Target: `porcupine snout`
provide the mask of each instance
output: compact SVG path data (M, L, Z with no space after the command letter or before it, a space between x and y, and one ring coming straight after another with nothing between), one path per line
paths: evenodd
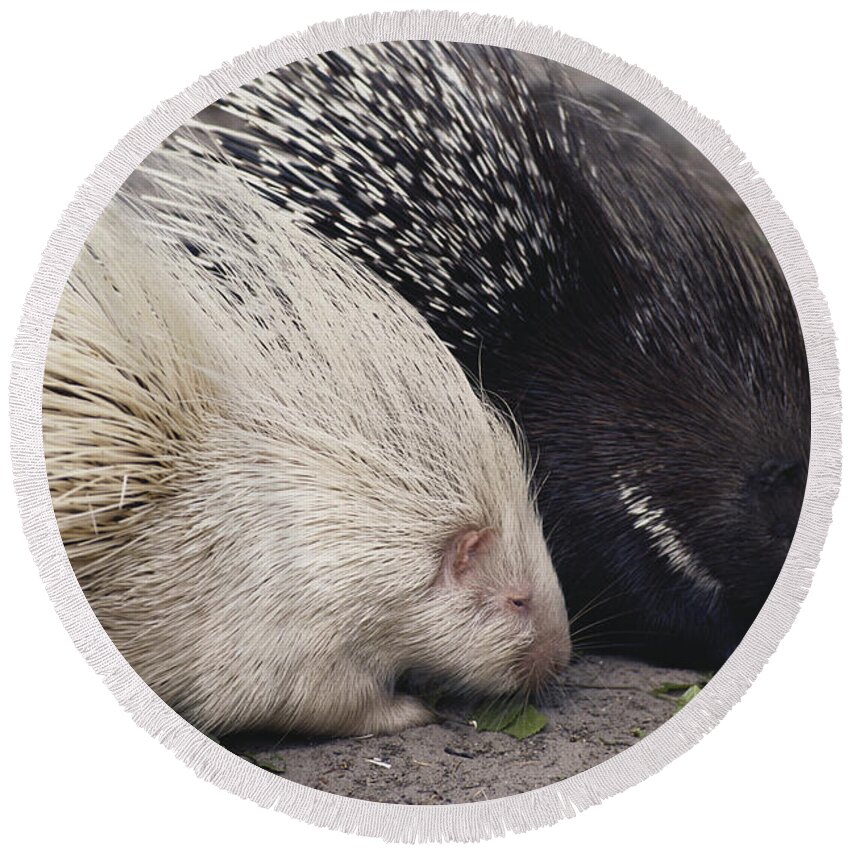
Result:
M544 689L556 675L563 672L568 666L572 652L572 646L567 627L558 630L554 630L538 639L526 657L526 686L529 693L537 693Z
M772 458L761 465L750 481L750 493L755 513L760 516L766 532L769 537L790 543L795 531L805 491L807 466L804 460L787 457Z
M525 690L530 694L538 693L548 685L554 677L567 668L572 655L572 644L568 617L564 607L561 603L560 588L555 588L544 594L539 594L540 603L532 613L535 621L535 635L533 641L526 651L522 663Z

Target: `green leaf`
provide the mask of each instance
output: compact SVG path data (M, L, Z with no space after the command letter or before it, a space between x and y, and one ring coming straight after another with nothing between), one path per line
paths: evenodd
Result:
M676 702L677 710L682 708L690 702L701 690L701 686L697 684L693 684L686 689L677 699Z
M547 725L547 717L531 705L525 705L516 704L492 704L481 708L474 718L475 724L478 731L501 732L521 740L541 731Z
M548 722L546 716L539 711L532 705L527 705L518 715L511 725L502 730L503 732L521 740L538 733L544 729Z
M271 753L242 753L241 757L268 771L279 774L285 773L286 765L284 760L280 754Z
M698 694L706 683L704 680L693 684L665 682L650 691L652 694L658 697L666 700L675 702L677 710L681 709L686 705Z
M477 731L501 732L512 724L518 717L523 708L522 704L518 703L509 704L501 703L495 703L482 706L473 718Z

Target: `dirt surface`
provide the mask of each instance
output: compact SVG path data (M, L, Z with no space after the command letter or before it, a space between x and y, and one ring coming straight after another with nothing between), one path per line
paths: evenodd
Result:
M431 804L472 802L520 793L567 778L623 750L667 720L677 709L676 692L652 693L670 682L686 687L706 680L703 673L661 668L626 659L591 656L571 666L565 680L539 707L549 720L544 730L521 741L503 733L478 731L470 722L472 707L439 705L442 722L392 735L330 740L284 740L254 736L231 737L222 743L237 754L288 779L332 793L374 801L413 804Z

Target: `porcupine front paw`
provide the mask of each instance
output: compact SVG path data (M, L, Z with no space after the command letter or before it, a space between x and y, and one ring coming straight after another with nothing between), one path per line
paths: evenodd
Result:
M409 727L425 725L434 722L436 718L432 711L416 698L405 695L388 695L375 704L364 718L364 733L383 734L397 732Z

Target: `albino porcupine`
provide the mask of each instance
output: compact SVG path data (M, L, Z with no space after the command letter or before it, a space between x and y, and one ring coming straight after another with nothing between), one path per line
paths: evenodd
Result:
M303 226L329 239L340 255L359 259L415 305L465 366L511 405L539 462L540 509L562 586L585 641L687 665L719 665L738 643L771 589L793 536L805 486L809 445L808 376L804 345L792 299L775 258L742 202L703 158L648 110L564 66L501 49L465 44L400 41L332 52L272 71L226 97L198 116L219 154L243 172L259 192L292 212ZM196 151L211 142L186 128L170 144Z
M44 437L48 476L59 527L79 582L110 637L147 684L198 728L216 735L251 728L326 734L386 732L430 720L422 702L393 690L402 675L437 679L443 688L498 695L536 688L569 657L568 617L529 491L529 475L513 433L499 414L476 395L457 363L423 320L391 289L335 259L316 239L297 232L283 211L258 199L218 166L152 156L141 177L157 199L148 203L118 195L97 224L73 270L56 317L45 370ZM205 264L194 262L182 247L189 242Z

